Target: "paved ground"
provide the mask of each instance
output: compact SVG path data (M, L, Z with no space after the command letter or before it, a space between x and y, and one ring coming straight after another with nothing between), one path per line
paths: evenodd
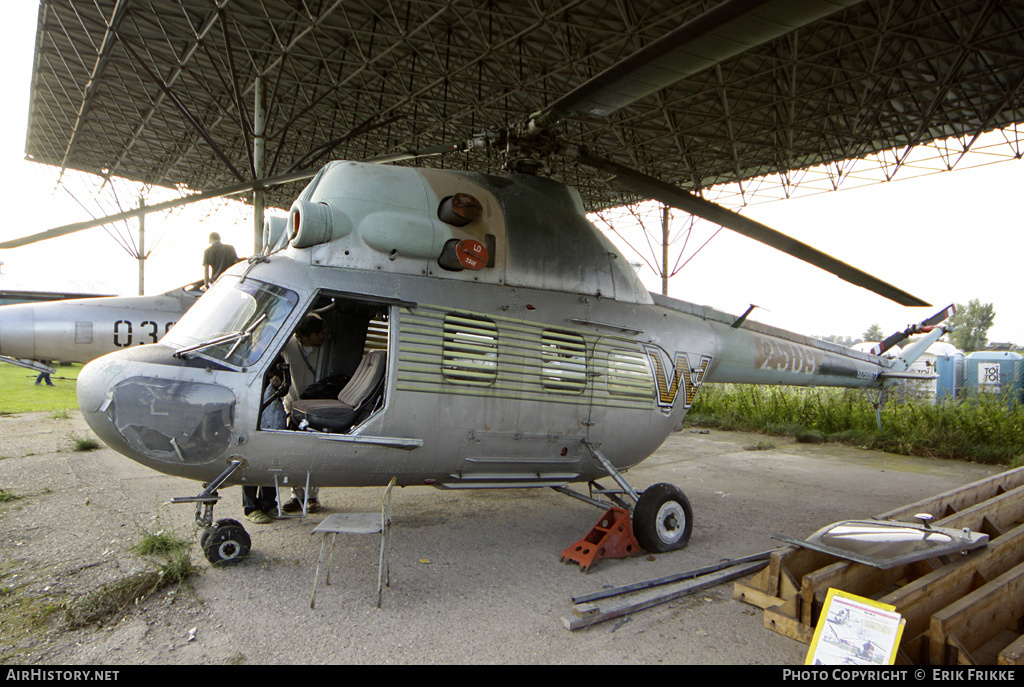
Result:
M638 489L663 480L681 485L694 506L696 526L689 548L672 554L602 562L586 575L558 560L562 549L585 535L601 512L550 490L490 492L443 492L428 487L399 489L394 494L395 523L391 589L385 589L383 610L374 608L377 542L372 536L339 540L331 586L319 588L315 611L308 608L320 540L309 532L331 512L374 510L381 489L323 489L324 513L263 526L245 524L253 539L252 558L236 568L210 569L196 544L192 556L204 569L190 588L182 586L123 612L101 627L23 635L7 630L0 639L0 663L99 664L471 663L802 664L807 647L762 628L760 611L731 599L731 584L574 633L563 628L560 618L569 614L570 597L613 585L645 580L772 548L774 532L802 538L835 519L870 516L993 474L992 467L944 461L905 458L847 447L805 445L747 434L685 430L670 437L656 455L628 474ZM0 505L0 621L10 620L10 604L36 597L60 603L147 567L130 549L143 531L170 528L192 537L192 507L167 504L172 497L198 494L198 484L157 474L106 449L75 453L70 436L87 434L79 413L63 420L39 414L0 417L0 487L23 498ZM230 488L214 516L242 519L239 488ZM744 450L762 439L778 445L775 450Z

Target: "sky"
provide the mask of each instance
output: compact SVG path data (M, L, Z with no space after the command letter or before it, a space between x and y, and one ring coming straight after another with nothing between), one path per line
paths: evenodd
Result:
M790 235L932 303L931 309L902 307L725 229L709 242L670 283L670 296L738 314L756 303L752 318L803 334L859 337L874 323L888 333L920 320L953 302L966 303L973 299L993 304L996 315L988 340L1024 344L1024 308L1019 304L1020 272L1024 271L1024 160L1015 160L915 178L900 174L896 181L775 202L748 205L743 214ZM0 116L0 185L8 200L0 226L0 241L136 206L138 192L125 183L116 186L121 208L109 202L100 207L95 199L96 179L68 171L60 185L56 169L23 160L37 7L33 1L19 0L5 8L5 39L0 45L5 70L0 75L0 90L6 98ZM146 216L145 294L160 293L202 278L202 256L210 232L216 231L242 255L252 254L252 209L234 200L201 203L168 213ZM106 229L98 228L0 253L0 287L6 284L70 279L104 286L105 291L127 295L138 294L138 263ZM635 231L619 224L629 243L610 236L631 261L641 262L628 245L646 245ZM687 257L714 232L702 221L687 242ZM661 292L660 277L645 265L638 272L650 290ZM684 219L673 221L673 258L685 238ZM137 240L135 221L117 227L122 243ZM146 202L154 203L177 196L174 192L152 193ZM660 225L648 228L660 235Z

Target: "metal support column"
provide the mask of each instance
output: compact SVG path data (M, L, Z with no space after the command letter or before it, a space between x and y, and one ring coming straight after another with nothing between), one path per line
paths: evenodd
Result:
M669 206L663 204L662 212L662 295L669 296L669 286L668 284L670 275L669 262Z
M145 264L146 257L144 237L145 227L145 202L144 197L140 196L139 201L140 214L139 217L139 233L138 256L138 296L144 296Z
M263 179L264 174L265 138L266 117L264 84L262 77L256 76L255 84L253 160L254 166L255 180ZM254 255L259 255L263 251L264 203L265 192L261 187L253 191L254 219Z

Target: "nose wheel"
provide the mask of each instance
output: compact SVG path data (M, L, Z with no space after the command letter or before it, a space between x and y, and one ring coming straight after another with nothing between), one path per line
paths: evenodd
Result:
M212 482L206 485L202 493L194 497L177 497L172 499L172 503L196 503L196 522L202 529L200 545L207 559L211 564L221 566L236 565L247 557L251 549L251 539L241 523L233 519L223 519L213 522L213 507L219 499L217 489L226 482L229 477L242 466L242 461L234 460L229 463L228 468Z
M207 559L211 564L223 566L239 564L251 551L251 541L250 537L244 528L238 521L231 519L223 519L217 521L214 525L205 529L200 538L200 544Z

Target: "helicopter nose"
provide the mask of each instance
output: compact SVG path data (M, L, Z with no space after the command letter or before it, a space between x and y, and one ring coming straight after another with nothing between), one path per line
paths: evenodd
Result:
M76 391L79 407L85 420L100 439L110 446L124 447L124 440L107 417L105 404L109 401L107 392L111 382L125 366L118 358L118 354L114 353L89 363L80 370L76 384Z
M86 365L79 373L77 387L79 406L88 425L103 441L116 450L145 463L163 465L158 469L169 471L168 464L178 466L199 465L213 461L228 451L236 412L236 398L231 390L219 385L187 379L190 374L179 367L139 362L131 349L104 356Z

